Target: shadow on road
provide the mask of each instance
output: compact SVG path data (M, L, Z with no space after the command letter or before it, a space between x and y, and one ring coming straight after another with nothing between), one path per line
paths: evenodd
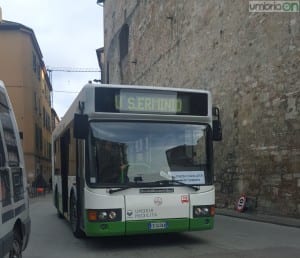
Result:
M90 249L98 250L101 249L109 250L114 249L114 250L121 249L136 249L149 248L149 247L153 248L179 246L186 247L189 245L201 244L205 244L206 242L205 240L198 238L192 236L187 233L168 233L166 234L145 235L125 236L108 237L98 238L100 237L94 238L88 238L82 239L88 247Z

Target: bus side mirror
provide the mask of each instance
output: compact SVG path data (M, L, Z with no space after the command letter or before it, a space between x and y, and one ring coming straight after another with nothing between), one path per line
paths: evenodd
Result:
M74 130L73 132L74 138L79 139L86 139L88 135L89 125L88 121L88 117L87 115L79 114L75 114L74 117Z
M213 107L212 114L213 112L213 117L214 117L212 125L213 127L213 140L216 141L222 141L222 128L220 118L220 113L219 108L215 107Z
M213 123L213 140L216 141L222 141L222 131L221 122L218 120L214 120Z

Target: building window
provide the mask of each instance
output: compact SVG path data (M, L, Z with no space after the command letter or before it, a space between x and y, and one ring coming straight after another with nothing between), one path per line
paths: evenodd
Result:
M48 143L48 158L51 159L51 143Z
M121 29L119 36L119 41L120 55L120 59L121 61L126 57L128 53L129 43L129 28L128 24L124 24Z
M39 148L39 128L36 124L35 127L35 145L37 151Z
M43 109L43 126L46 127L46 114L44 106Z
M37 152L42 152L43 150L43 144L42 133L42 129L37 125L35 125L35 144Z
M36 112L38 108L37 101L37 94L38 93L34 92L34 108Z
M35 54L33 52L32 54L32 62L33 70L36 74L37 68L37 59Z
M40 65L37 65L37 75L39 82L41 79L41 69Z

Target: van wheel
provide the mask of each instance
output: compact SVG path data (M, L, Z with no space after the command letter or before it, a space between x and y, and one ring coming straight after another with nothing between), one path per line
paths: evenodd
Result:
M14 229L13 236L13 244L9 254L9 258L22 258L22 239L18 229Z
M78 214L77 202L75 198L73 193L71 194L70 205L70 220L72 231L75 237L80 238L84 237L84 233L80 228L80 220Z

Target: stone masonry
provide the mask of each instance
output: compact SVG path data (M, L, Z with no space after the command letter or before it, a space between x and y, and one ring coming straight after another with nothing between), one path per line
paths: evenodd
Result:
M223 141L214 144L215 160L216 201L218 206L232 207L242 193L253 197L257 202L257 209L262 212L296 217L300 217L300 24L299 13L249 13L249 0L163 0L105 0L104 5L104 21L105 43L104 48L105 62L104 66L105 82L142 85L151 85L207 89L212 92L214 104L220 108L223 128ZM120 57L121 40L120 33L126 23L128 27L128 53Z

